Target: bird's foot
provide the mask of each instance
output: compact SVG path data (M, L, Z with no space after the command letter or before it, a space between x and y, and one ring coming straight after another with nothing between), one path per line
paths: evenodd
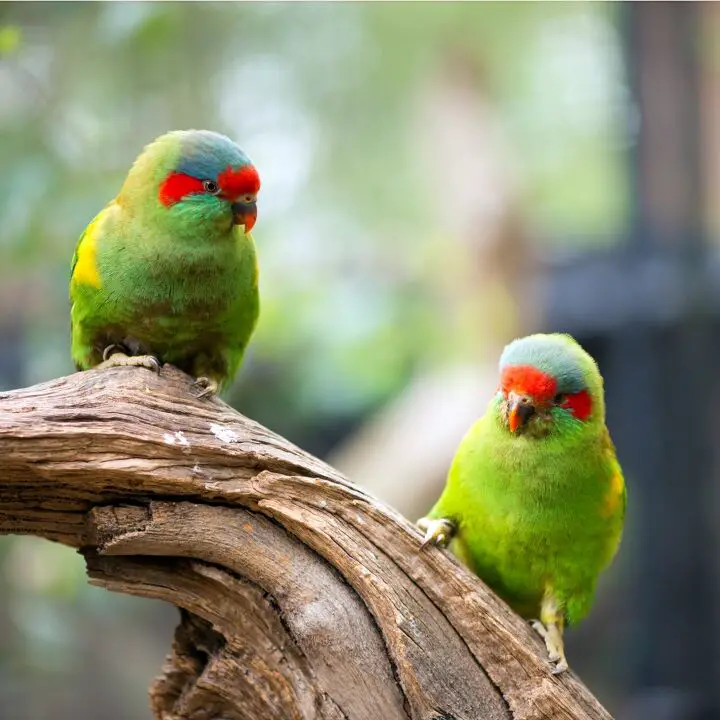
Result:
M96 367L99 369L114 367L143 367L151 370L158 373L160 369L160 364L157 358L151 354L131 356L126 354L120 346L114 345L107 346L103 353L103 361Z
M538 620L530 620L530 625L538 634L545 641L547 637L547 630L543 624Z
M192 384L192 386L202 388L200 392L196 396L197 399L204 399L216 395L219 388L219 383L213 379L203 376L196 379Z
M428 545L434 545L440 547L445 547L452 538L455 532L455 526L450 520L444 519L435 519L424 517L417 521L417 527L425 533L420 549L424 548Z
M550 623L546 626L538 620L532 620L530 625L540 636L544 640L548 654L548 660L552 666L551 674L558 675L568 670L568 663L565 655L564 644L561 631L555 623Z

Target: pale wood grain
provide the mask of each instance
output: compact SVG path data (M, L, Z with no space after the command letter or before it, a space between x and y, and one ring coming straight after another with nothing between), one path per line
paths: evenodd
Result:
M181 622L161 676L151 686L151 706L158 719L379 720L597 720L611 718L574 675L552 676L541 644L522 620L446 552L435 548L419 551L420 535L410 523L324 463L216 400L199 402L192 396L189 377L167 366L158 375L138 367L88 372L0 395L0 532L34 534L78 548L85 554L91 581L108 589L166 600L181 608Z

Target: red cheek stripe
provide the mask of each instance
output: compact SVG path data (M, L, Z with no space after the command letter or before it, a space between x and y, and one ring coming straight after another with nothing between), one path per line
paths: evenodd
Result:
M577 393L568 395L566 400L561 406L570 410L577 419L584 421L588 419L592 412L592 398L587 390L583 390Z
M158 196L161 203L167 206L170 206L178 202L188 195L194 193L199 193L204 192L203 184L201 180L182 173L171 173L160 186Z
M259 176L253 165L248 165L234 171L232 167L226 168L218 177L218 183L224 195L232 199L247 194L258 194L260 187L260 181Z

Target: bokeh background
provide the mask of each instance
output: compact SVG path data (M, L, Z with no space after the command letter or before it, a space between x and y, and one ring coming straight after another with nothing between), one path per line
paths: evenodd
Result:
M606 378L610 426L627 474L630 502L626 536L619 559L603 579L594 612L569 638L570 662L597 696L622 720L720 719L720 666L717 463L718 350L720 198L720 6L709 3L352 3L16 3L0 3L0 390L28 385L70 372L67 282L73 247L84 226L115 192L142 145L170 128L212 128L235 138L260 169L263 183L256 237L261 263L262 316L250 353L227 399L240 410L336 465L413 519L425 512L439 494L456 444L492 395L499 349L514 336L538 329L570 330L597 356ZM46 541L0 537L0 717L4 720L133 720L148 718L146 688L170 644L175 608L107 593L87 586L80 556Z

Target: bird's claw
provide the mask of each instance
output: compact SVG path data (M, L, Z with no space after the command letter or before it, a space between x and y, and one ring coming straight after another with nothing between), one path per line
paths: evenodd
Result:
M196 379L192 384L193 387L199 387L203 389L196 396L197 399L202 399L216 395L219 388L218 382L210 378L203 376Z
M452 538L455 532L455 528L452 522L446 519L435 519L424 517L417 521L417 525L420 530L424 531L424 538L419 549L422 549L429 545L434 545L440 547L445 547Z
M126 355L127 357L127 352L123 346L118 344L111 344L106 346L102 354L102 361L106 362L111 355L115 351L119 354Z
M96 368L103 369L113 367L143 367L157 373L160 371L160 363L156 357L148 354L144 355L128 356L118 345L111 345L106 347L103 353L103 361ZM114 348L120 348L115 352L111 352Z
M565 656L564 647L562 636L555 625L547 628L540 620L534 620L530 622L531 627L538 633L545 643L548 654L548 660L552 667L551 674L558 675L568 670L568 663Z

